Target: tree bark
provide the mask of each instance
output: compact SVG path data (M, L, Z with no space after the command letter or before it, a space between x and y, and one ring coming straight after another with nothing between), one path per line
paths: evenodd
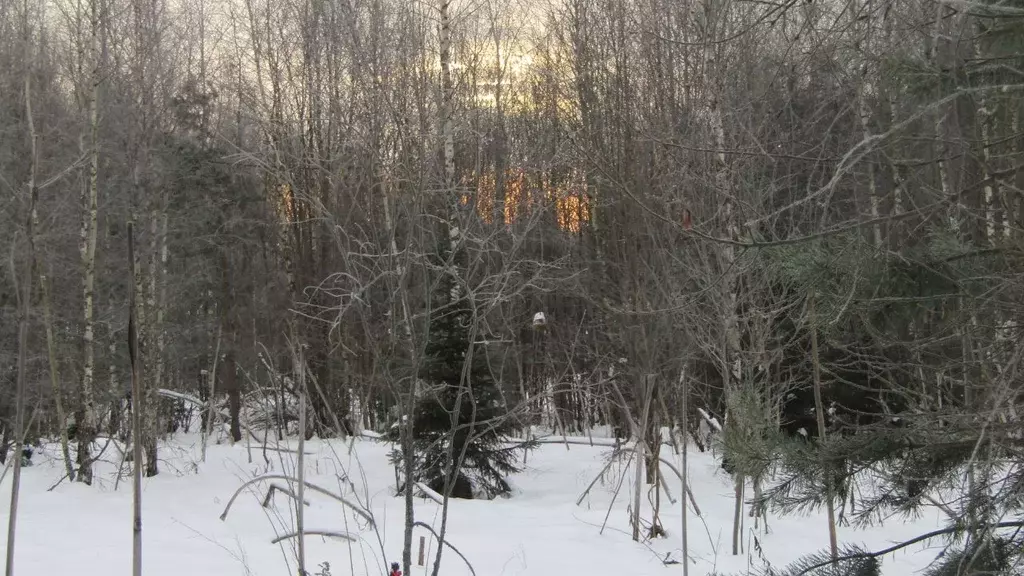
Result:
M64 461L66 473L70 481L75 481L75 473L74 464L70 452L70 443L68 435L66 416L63 403L63 397L59 379L56 345L53 329L51 302L48 280L45 274L40 274L40 281L47 345L47 350L51 387L54 397L54 405L58 422L62 455Z
M207 408L204 423L205 423L202 441L201 456L203 462L206 461L207 448L212 432L215 419L215 388L218 360L220 355L221 337L221 327L218 325L215 348L212 360L212 365L208 375L209 382L208 387Z
M235 354L236 342L231 342L228 348L223 365L224 376L223 381L228 398L229 416L229 430L232 442L239 442L242 438L240 414L241 410L241 388L237 373L237 368Z
M141 409L139 401L144 395L139 363L141 353L135 319L137 303L134 290L129 289L129 349L131 382L133 403L132 415L133 447L133 539L132 572L133 576L142 576L142 492L144 447L142 443L144 411ZM134 251L134 234L133 223L129 222L127 227L128 239L128 264L131 270L132 289L136 283L137 266Z
M688 576L688 548L687 503L686 496L689 492L687 459L688 445L688 407L689 385L685 375L685 368L680 372L681 414L680 434L681 438L681 456L682 462L680 475L682 497L680 498L681 506L681 531L683 576Z
M307 395L304 357L301 348L301 344L295 343L300 348L296 355L298 360L296 368L298 372L299 416L297 466L297 476L298 484L296 492L298 497L296 504L296 529L298 536L297 544L298 554L298 576L307 576L305 567L304 520L305 466L304 453L306 430Z
M38 168L38 135L35 128L32 105L31 74L26 72L24 82L25 109L30 141L30 167L28 183L29 204L25 227L27 242L27 273L23 277L19 304L17 375L15 403L13 470L8 527L6 561L6 576L14 576L14 558L24 441L26 433L24 419L26 396L28 332L32 292L32 280L35 274L35 238L34 225L38 191L36 179ZM25 22L25 38L26 62L31 63L29 16L26 5ZM16 291L18 291L16 269L12 252L11 269Z
M90 486L93 480L91 446L97 434L99 416L94 387L95 360L94 355L94 302L96 251L98 222L99 114L98 100L101 75L100 0L91 0L89 4L90 32L90 58L91 72L88 104L90 156L87 184L83 191L83 202L84 214L82 227L80 252L84 271L83 292L83 369L81 395L81 406L77 413L81 417L78 423L78 480Z

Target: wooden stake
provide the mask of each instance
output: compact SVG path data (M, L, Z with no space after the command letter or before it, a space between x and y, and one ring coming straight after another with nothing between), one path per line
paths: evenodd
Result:
M425 537L420 535L419 541L418 562L417 566L424 566L425 558Z

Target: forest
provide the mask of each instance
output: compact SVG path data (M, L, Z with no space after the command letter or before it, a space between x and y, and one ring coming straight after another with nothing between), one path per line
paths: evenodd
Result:
M175 434L226 425L234 442L294 434L309 438L390 437L404 478L424 482L444 498L501 495L518 450L530 449L536 429L577 437L604 425L648 463L648 483L657 481L663 427L694 451L715 450L735 482L737 554L740 515L828 510L832 547L793 570L824 566L836 574L871 574L873 553L836 543L835 513L860 526L938 506L948 519L935 575L1019 574L1024 568L1024 333L1024 4L1016 0L118 0L0 0L0 455L18 476L23 448L44 439L59 443L67 481L92 485L94 463L110 438L133 446L138 475L161 475L161 442ZM412 482L407 482L406 574L412 553Z

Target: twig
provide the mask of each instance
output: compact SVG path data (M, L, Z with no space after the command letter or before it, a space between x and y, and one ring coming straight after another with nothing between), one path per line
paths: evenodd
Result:
M605 473L614 463L622 451L619 451L612 455L608 462L595 477L579 497L576 502L576 505L579 506L596 483L603 477Z
M271 484L263 501L262 506L265 508L269 507L274 495L275 491L278 491L291 497L293 500L298 501L299 497L294 492L289 489L277 484ZM310 502L307 500L303 500L303 505L309 506Z
M620 478L605 517L602 523L599 534L602 534L607 524L607 522L624 480L635 455L635 452L630 451L630 456L623 469L623 472Z

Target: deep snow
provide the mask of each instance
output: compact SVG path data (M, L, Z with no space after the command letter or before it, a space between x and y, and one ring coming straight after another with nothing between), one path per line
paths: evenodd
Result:
M682 573L681 565L663 564L662 558L680 559L680 490L673 476L669 482L675 505L662 496L661 520L669 535L642 545L631 541L628 512L633 472L627 474L603 535L599 531L623 468L617 464L578 507L574 502L602 467L611 448L604 446L545 444L528 455L526 471L511 478L515 496L491 501L451 501L447 538L470 560L478 576L532 575L643 576ZM210 446L206 463L201 463L199 437L185 435L165 444L162 454L162 473L144 483L144 573L148 576L258 575L262 576L295 574L293 540L274 546L270 540L293 529L291 499L278 493L268 510L260 505L269 483L264 482L238 497L225 521L218 519L230 497L243 482L259 474L294 471L294 453L268 451L269 465L255 444L249 464L246 444ZM131 492L129 475L114 489L117 450L108 448L98 470L98 485L91 487L63 482L48 492L64 471L54 446L35 456L35 465L24 470L18 527L15 569L19 576L57 575L100 576L129 573L131 562ZM307 480L368 505L377 521L377 532L329 498L307 490L306 528L354 532L358 542L307 536L307 570L316 575L320 562L329 561L331 575L383 575L389 562L401 560L403 500L395 495L395 473L386 456L392 445L363 438L350 445L341 441L307 442ZM825 513L802 517L768 517L769 533L753 529L753 519L745 518L744 556L732 557L730 547L733 495L731 483L710 454L690 454L691 487L703 516L690 512L690 574L741 573L750 565L781 565L828 545ZM940 526L940 512L931 509L913 523L892 522L866 532L840 527L840 541L881 548ZM906 576L926 566L935 556L939 541L913 546L882 560L885 575ZM428 499L416 498L416 518L440 528L440 506ZM471 573L454 553L444 550L441 575L460 576ZM417 527L413 547L426 535L428 565L436 550L427 531ZM6 475L1 491L5 527L11 475ZM412 575L430 574L425 568L416 568ZM642 518L650 521L649 505Z

